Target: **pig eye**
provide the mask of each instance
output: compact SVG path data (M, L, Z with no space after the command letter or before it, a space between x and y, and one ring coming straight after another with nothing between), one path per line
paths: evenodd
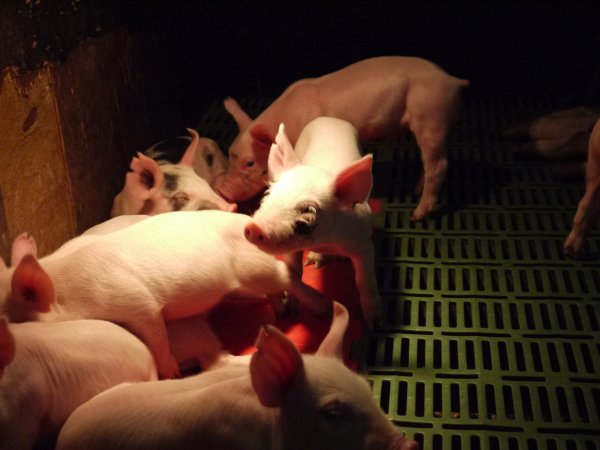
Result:
M190 200L189 196L185 193L177 193L169 199L169 200L174 211L179 211L183 209L189 202Z
M303 203L299 205L298 204L298 209L300 213L300 214L304 215L315 216L317 213L317 208L315 204L311 203Z
M326 421L332 425L340 422L349 420L353 416L353 411L351 407L341 402L336 400L324 406L321 410L321 414Z
M255 163L253 162L255 161L250 161L252 160L248 161L246 164L246 167L251 168L249 167L253 167Z

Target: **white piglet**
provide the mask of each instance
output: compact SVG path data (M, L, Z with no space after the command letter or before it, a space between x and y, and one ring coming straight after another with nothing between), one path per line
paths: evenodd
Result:
M228 355L212 330L204 313L172 321L166 321L167 333L171 350L180 366L186 369L195 368L199 365L202 369L207 369L215 364L224 362L228 359ZM123 215L117 216L90 228L80 235L68 241L45 259L62 257L88 244L101 236L120 230L151 216L144 215ZM34 237L25 232L15 238L12 245L11 266L17 266L23 257L29 254L37 257L37 247Z
M117 231L95 237L88 243L58 257L48 256L39 260L29 253L23 256L16 267L0 269L0 307L11 321L39 320L44 321L70 320L84 318L109 320L123 325L147 344L155 358L160 376L167 379L179 373L177 362L170 351L165 322L183 319L208 312L226 296L259 297L279 294L286 291L317 313L325 313L331 309L331 302L327 302L319 292L302 282L299 275L289 270L285 263L261 251L244 238L244 228L251 220L249 216L213 210L201 211L180 211L151 216Z
M82 320L47 323L30 322L19 324L9 324L1 317L0 322L0 365L2 376L0 380L0 450L25 450L33 448L36 442L50 444L55 440L62 425L74 410L97 394L123 382L136 382L156 380L157 376L152 356L142 342L122 328L109 322L93 320Z
M361 156L356 129L347 121L329 117L320 117L310 122L301 132L294 150L285 133L285 128L282 124L269 154L268 167L271 184L252 220L245 228L246 238L264 251L275 254L291 254L310 249L309 262L320 259L320 253L345 256L352 260L363 313L366 321L371 325L379 318L381 310L374 265L374 250L372 240L371 210L367 202L372 186L372 155Z
M261 330L257 343L257 352L252 356L250 364L233 364L184 379L119 386L97 396L74 412L63 428L58 440L57 450L193 449L214 450L230 449L299 450L416 450L420 447L415 441L407 439L387 418L374 401L371 391L366 381L343 365L341 358L343 337L348 323L348 312L342 305L335 303L333 320L329 332L315 355L301 355L291 341L275 327L267 326Z

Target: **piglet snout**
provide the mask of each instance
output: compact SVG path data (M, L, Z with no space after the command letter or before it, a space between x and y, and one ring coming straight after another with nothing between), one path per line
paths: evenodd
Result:
M267 239L265 234L259 225L254 222L250 222L245 226L244 230L244 234L247 240L252 243L256 245L261 244L259 243L264 243Z

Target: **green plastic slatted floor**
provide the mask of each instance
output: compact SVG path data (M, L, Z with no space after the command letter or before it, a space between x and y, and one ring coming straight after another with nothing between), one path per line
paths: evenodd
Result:
M412 223L408 218L418 202L413 190L420 168L418 148L410 136L368 144L364 148L375 156L373 197L383 200L383 210L376 220L380 229L376 237L378 282L385 309L383 325L353 347L353 356L373 386L373 394L393 422L421 444L422 450L600 450L600 232L593 232L586 251L593 256L579 262L564 257L561 250L584 185L554 181L549 163L516 159L509 144L502 140L500 130L520 119L559 108L550 101L466 99L461 120L450 136L448 147L450 165L438 215L421 223ZM202 119L199 130L226 147L237 131L218 103ZM252 115L260 111L268 103L256 100L243 103Z

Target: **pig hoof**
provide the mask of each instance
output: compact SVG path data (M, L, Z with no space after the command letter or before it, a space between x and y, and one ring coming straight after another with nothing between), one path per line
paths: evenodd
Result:
M575 259L581 258L583 251L583 244L582 239L578 239L577 237L573 238L574 237L569 236L563 245L563 253L568 257Z
M417 210L411 215L410 219L411 221L416 222L421 221L426 218L427 214L428 213L421 212Z
M309 252L305 260L304 266L314 265L316 269L323 267L327 260L326 256L320 253L312 252L313 251Z

